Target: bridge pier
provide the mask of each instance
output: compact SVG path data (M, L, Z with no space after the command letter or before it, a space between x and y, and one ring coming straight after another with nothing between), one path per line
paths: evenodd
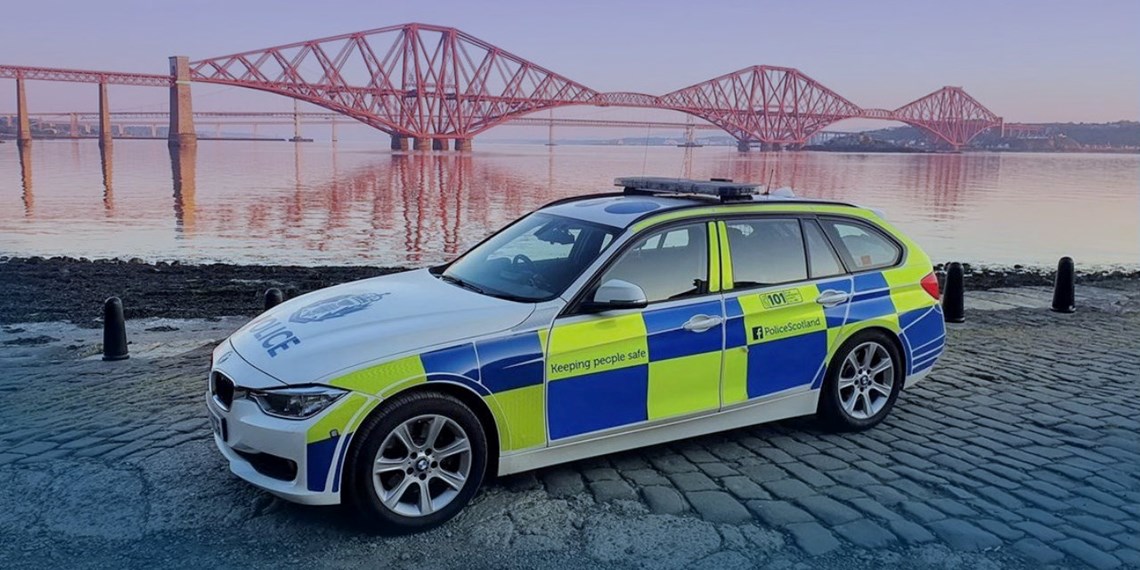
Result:
M737 148L738 152L750 152L751 148L751 144L750 141L744 140L738 140L737 144Z
M16 80L17 94L17 142L18 146L23 146L29 144L32 139L30 125L30 119L28 114L26 93L23 78L18 76Z
M458 151L467 152L472 151L473 147L473 143L472 139L455 139L454 144L454 150Z
M112 130L110 118L109 102L106 83L101 82L99 84L99 131L98 135L99 147L104 148L110 146L112 142Z
M427 151L432 150L432 139L423 137L415 137L413 143L413 149L417 151Z
M435 138L437 139L432 139L432 150L437 151L442 151L447 149L447 139L441 139Z
M196 145L197 138L193 120L190 85L190 75L188 57L184 56L170 56L169 61L171 74L173 83L170 88L170 109L169 113L170 121L168 137L168 146L173 147L191 146Z
M73 139L79 138L79 134L78 113L71 113L70 116L69 137Z
M410 142L408 137L394 134L391 137L391 150L398 151L408 151L410 148Z

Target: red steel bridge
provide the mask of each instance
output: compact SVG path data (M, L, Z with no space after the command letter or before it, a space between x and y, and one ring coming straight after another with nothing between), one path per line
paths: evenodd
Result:
M328 109L390 134L393 149L444 149L451 140L457 150L469 150L473 136L536 111L575 105L630 107L678 111L702 119L735 137L744 151L756 142L767 148L797 147L828 125L845 119L864 118L897 121L922 129L946 146L958 150L986 129L1003 127L1003 120L958 87L945 87L892 110L859 106L796 69L759 64L660 95L629 92L600 92L454 28L411 23L193 61L172 56L170 76L9 66L0 66L0 78L16 78L21 132L27 121L24 80L48 80L99 83L101 103L105 103L107 83L171 88L171 144L194 140L189 85L194 82L234 86L276 93ZM110 112L101 104L100 115Z

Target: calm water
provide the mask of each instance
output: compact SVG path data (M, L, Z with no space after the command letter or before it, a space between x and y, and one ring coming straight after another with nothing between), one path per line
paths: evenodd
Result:
M937 261L956 259L975 263L1049 265L1070 254L1083 266L1140 265L1140 155L981 154L941 155L794 153L739 153L730 148L481 146L468 156L453 153L394 155L374 144L353 144L202 141L197 150L172 157L162 141L116 141L109 157L102 157L94 141L37 141L22 154L14 143L0 144L0 255L58 255L252 263L417 265L449 259L519 215L559 197L610 189L613 177L637 174L727 178L793 187L800 196L845 200L876 207L920 242Z

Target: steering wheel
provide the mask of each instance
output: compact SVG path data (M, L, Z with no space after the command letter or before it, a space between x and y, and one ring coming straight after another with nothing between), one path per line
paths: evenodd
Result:
M512 265L517 267L526 266L525 269L533 274L537 272L534 262L530 258L523 254L517 254L512 260Z
M550 290L550 285L546 278L538 271L536 266L530 258L523 254L517 254L512 260L512 266L519 269L524 270L529 273L528 280L530 285L537 288L545 290Z

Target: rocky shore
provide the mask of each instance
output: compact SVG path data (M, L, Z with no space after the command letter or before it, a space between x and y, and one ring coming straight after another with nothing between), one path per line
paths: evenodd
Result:
M230 316L253 316L261 311L264 291L272 287L281 289L287 298L341 283L401 271L409 268L354 266L259 266L223 264L193 265L170 262L146 263L141 261L94 260L54 257L0 258L0 324L28 322L68 321L80 326L98 326L103 302L109 296L119 296L123 301L127 319L157 317L185 319ZM1015 266L1011 268L974 267L966 264L966 290L985 290L1004 287L1052 285L1053 269ZM1082 272L1078 269L1078 282L1089 283L1110 280L1140 280L1140 270L1105 270Z

